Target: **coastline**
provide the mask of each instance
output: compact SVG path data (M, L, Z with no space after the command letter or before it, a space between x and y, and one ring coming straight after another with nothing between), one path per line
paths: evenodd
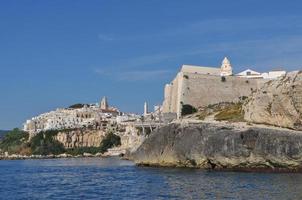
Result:
M0 161L3 160L23 160L40 159L52 159L69 158L90 158L88 157L100 158L117 157L121 158L121 156L115 155L96 154L90 154L86 153L88 154L78 155L63 154L55 155L29 155L31 156L12 154L14 155L4 156L0 156Z
M209 172L233 172L252 173L296 173L301 174L302 172L302 168L288 169L290 168L237 168L239 167L231 168L203 168L191 166L180 166L172 164L168 165L158 164L138 163L136 163L136 166L140 167L149 168L154 168L173 169L186 169L203 170ZM132 160L130 159L130 161L134 161Z
M176 123L160 128L147 138L136 152L128 157L140 166L160 167L187 168L204 169L212 171L232 171L255 172L289 172L302 173L302 162L300 145L302 140L302 132L287 129L262 127L257 126L251 127L234 126L233 124L209 123Z

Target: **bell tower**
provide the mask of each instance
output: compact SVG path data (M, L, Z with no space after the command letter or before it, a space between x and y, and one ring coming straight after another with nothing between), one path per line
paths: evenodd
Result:
M104 110L107 110L109 106L108 107L108 102L106 97L103 97L100 104L100 108Z
M221 76L229 76L233 75L233 72L231 64L227 57L225 57L222 62L221 69Z

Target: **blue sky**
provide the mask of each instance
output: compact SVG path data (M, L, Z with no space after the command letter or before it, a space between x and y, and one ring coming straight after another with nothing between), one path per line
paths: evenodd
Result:
M287 70L302 69L302 5L301 1L245 0L220 1L216 0L192 0L188 1L166 0L102 0L94 1L76 0L26 1L2 0L0 4L0 129L9 129L20 126L28 118L59 107L65 107L75 103L88 103L97 102L103 95L108 96L110 104L117 106L123 111L142 112L144 100L152 105L162 103L164 85L173 78L182 64L190 64L219 67L224 55L229 57L237 73L249 67L260 72L282 67Z

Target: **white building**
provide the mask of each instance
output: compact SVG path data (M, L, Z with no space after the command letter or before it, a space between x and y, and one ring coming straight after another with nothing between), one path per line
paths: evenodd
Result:
M272 70L274 71L270 71L267 73L262 73L262 77L265 79L276 79L278 78L286 75L286 71L282 70Z
M31 119L26 121L24 124L23 130L28 132L32 134L35 134L41 131L52 130L72 129L76 128L99 127L101 126L102 122L111 120L111 118L115 118L119 113L118 109L109 106L105 97L102 102L98 107L98 104L83 105L76 108L68 108L58 109L54 111L44 113Z
M244 78L261 79L276 79L285 75L286 75L286 71L282 70L275 70L263 73L261 73L256 71L250 70L252 69L248 69L236 74L236 76Z
M262 79L263 77L261 73L259 72L254 71L250 69L246 69L248 70L245 70L237 74L236 75L236 76L246 78L258 78Z

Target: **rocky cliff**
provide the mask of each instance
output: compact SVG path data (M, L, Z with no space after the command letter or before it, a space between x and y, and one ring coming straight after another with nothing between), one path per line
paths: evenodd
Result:
M302 130L302 71L292 72L281 78L267 82L261 89L252 94L247 103L244 107L245 117L244 115L245 120L250 122L264 124L268 124L276 126L289 128L298 130Z
M76 130L72 130L62 131L58 133L53 138L63 144L66 149L70 148L89 147L99 147L102 141L105 137L107 134L106 132L101 130L79 129L74 129ZM136 150L141 144L144 140L145 136L141 133L134 127L130 125L125 127L125 130L113 132L121 138L121 146L120 146L116 149L123 154L126 150L131 152Z
M58 133L55 137L56 140L63 144L65 148L69 148L88 147L99 147L102 141L106 134L104 131L98 130L86 130L76 129L78 130L63 131Z
M138 165L144 165L190 167L213 169L262 170L273 170L278 171L282 170L301 171L302 165L302 132L284 129L252 127L240 128L231 125L227 125L206 123L199 123L197 124L171 124L163 127L153 132L148 139L146 139L136 152L130 156Z

